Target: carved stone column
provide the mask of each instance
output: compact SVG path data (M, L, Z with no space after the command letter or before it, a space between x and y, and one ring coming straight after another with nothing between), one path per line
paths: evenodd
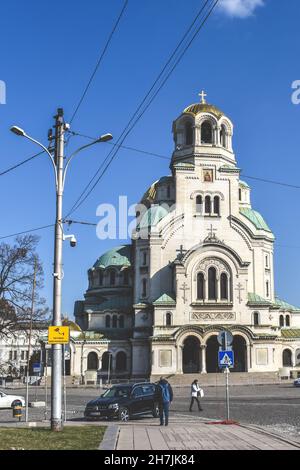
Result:
M177 372L178 374L182 374L183 372L183 366L182 362L183 352L183 346L177 346Z
M202 345L200 346L201 350L201 373L207 373L206 368L206 345Z

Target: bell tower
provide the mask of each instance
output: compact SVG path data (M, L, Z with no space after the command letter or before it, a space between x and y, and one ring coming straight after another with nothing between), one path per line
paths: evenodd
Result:
M207 103L206 98L207 94L203 91L199 94L200 98L200 102L191 105L184 109L182 113L173 123L173 135L175 146L172 158L171 169L174 164L183 163L195 163L195 157L202 157L207 160L207 158L212 159L215 163L220 162L220 166L227 164L235 166L235 157L232 146L233 126L231 121L220 109L213 105Z

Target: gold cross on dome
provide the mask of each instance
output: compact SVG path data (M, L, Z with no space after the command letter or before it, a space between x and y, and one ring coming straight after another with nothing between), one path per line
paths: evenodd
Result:
M201 104L206 104L206 102L205 98L207 95L204 91L203 89L200 94L199 92L199 95L202 101L201 100Z

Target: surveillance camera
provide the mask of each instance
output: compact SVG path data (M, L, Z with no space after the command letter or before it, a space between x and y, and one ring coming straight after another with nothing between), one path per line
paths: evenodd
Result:
M76 236L72 236L70 240L70 246L72 247L76 247L77 241L75 237Z
M73 235L63 235L63 239L64 241L66 240L70 240L70 245L71 247L75 247L77 243L77 241L75 235L71 234Z

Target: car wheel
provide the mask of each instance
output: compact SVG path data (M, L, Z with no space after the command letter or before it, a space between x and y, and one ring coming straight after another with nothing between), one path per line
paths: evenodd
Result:
M158 403L155 403L153 409L152 414L154 418L157 418L159 415L159 407Z
M124 407L122 407L121 409L120 407L119 414L119 419L123 422L128 422L130 418L130 414L128 408Z

